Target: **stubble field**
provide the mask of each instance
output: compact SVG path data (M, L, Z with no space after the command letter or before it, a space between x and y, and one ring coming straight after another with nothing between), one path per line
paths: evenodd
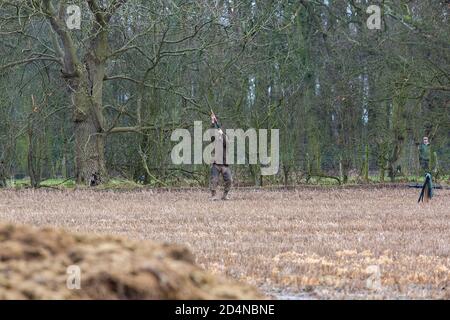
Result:
M390 188L305 189L288 191L266 191L250 190L234 191L230 201L210 202L206 191L157 192L151 191L116 192L79 190L44 190L0 191L0 221L44 226L56 226L83 233L116 234L135 239L143 239L182 244L189 247L202 267L214 273L223 274L256 286L269 295L280 298L303 299L353 298L360 299L381 298L396 299L433 298L450 299L450 190L437 190L434 200L427 204L417 204L418 189Z

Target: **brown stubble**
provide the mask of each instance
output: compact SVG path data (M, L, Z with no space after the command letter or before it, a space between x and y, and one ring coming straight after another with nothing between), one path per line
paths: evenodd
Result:
M255 284L267 292L277 295L314 298L450 298L450 190L437 190L436 197L426 204L417 204L417 189L373 189L358 188L354 189L306 189L286 192L280 191L235 191L231 201L210 202L206 191L171 192L140 191L132 192L95 192L84 190L48 191L42 190L0 191L0 219L17 223L60 226L74 231L123 235L137 239L147 239L186 245L195 253L198 262L206 269ZM371 265L380 268L381 287L374 288L367 285Z

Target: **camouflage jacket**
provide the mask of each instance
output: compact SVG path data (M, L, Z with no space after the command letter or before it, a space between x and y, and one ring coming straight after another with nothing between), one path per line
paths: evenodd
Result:
M431 149L430 144L427 145L423 143L419 145L419 158L423 160L430 160L431 156Z

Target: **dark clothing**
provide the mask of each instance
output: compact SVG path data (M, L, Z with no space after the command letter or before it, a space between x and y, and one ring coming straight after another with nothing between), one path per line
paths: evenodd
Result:
M423 170L421 171L428 172L429 170L429 160L421 159L419 159L421 169Z
M228 166L224 165L213 164L211 168L210 188L213 194L215 194L219 183L219 178L220 174L222 174L224 182L224 192L227 193L229 192L232 184L232 177L230 168Z
M426 173L427 172L429 172L430 168L431 151L430 144L426 145L428 144L421 143L419 147L419 159L421 170Z
M227 159L227 154L226 156L227 150L227 144L226 135L224 134L219 137L219 138L222 142L222 154L223 160L222 158L222 163L218 163L221 165L228 166ZM211 138L211 142L215 142L215 136L212 136ZM212 124L211 128L215 128L219 129L213 124ZM213 164L217 163L215 159L214 161ZM220 142L221 141L217 142L220 143Z
M228 165L226 156L227 142L226 135L222 134L219 138L222 142L222 150L223 154L222 163L216 163L216 161L213 162L211 169L210 185L210 189L214 197L216 193L219 182L219 176L222 175L224 182L224 192L226 195L230 191L232 183L232 177L231 170ZM212 128L218 129L219 127L213 124L212 123ZM212 142L215 142L215 135L211 139ZM220 143L220 141L217 142Z
M427 145L423 143L419 145L419 159L421 159L429 161L431 157L431 155L430 144Z

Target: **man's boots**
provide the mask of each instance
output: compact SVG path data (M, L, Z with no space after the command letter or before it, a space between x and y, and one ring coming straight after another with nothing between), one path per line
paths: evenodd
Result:
M210 199L211 201L215 201L219 200L219 197L218 199L217 194L215 190L213 190L211 191L211 195Z
M222 197L222 200L230 200L229 194L228 193L230 192L226 191L225 191Z

